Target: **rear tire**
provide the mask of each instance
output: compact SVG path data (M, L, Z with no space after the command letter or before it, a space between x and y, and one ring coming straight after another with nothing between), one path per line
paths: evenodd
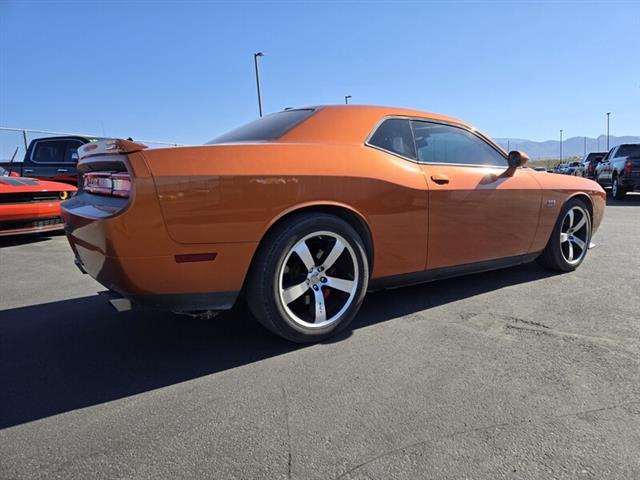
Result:
M626 197L626 192L622 186L620 185L618 176L614 175L612 179L612 183L611 192L612 197L617 200L622 200Z
M350 225L341 219L330 214L299 214L287 220L268 233L253 263L246 286L246 297L250 310L260 323L274 333L289 340L300 343L316 342L327 338L345 328L357 314L366 293L369 277L368 259L362 239Z
M544 250L537 260L539 264L548 269L564 272L573 271L581 264L586 256L591 239L591 232L592 219L585 202L579 199L571 199L563 206L550 238Z

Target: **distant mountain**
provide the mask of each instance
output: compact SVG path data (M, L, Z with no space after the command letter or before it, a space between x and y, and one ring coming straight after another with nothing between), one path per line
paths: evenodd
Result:
M560 155L559 148L560 141L556 140L550 140L541 142L537 142L524 139L506 138L494 138L494 141L506 150L520 150L526 152L532 160L547 159L558 159ZM578 156L583 156L585 149L585 137L574 137L563 140L562 153L563 158ZM601 135L596 138L586 138L586 152L607 151L607 140L606 135ZM610 148L623 143L640 143L640 136L609 136L609 143Z

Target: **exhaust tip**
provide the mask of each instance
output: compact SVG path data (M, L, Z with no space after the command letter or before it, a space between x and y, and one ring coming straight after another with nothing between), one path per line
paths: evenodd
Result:
M130 300L126 298L113 298L109 300L109 303L116 311L121 312L130 311L132 308L132 304Z
M121 312L132 310L132 303L130 299L126 298L115 292L111 291L102 291L97 293L106 298L108 302L116 311Z

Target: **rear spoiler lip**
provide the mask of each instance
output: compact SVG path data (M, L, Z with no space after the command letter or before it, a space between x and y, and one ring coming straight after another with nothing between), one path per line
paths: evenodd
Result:
M126 154L136 152L148 148L148 146L143 144L128 140L115 138L111 139L99 140L98 141L85 144L78 148L78 161L91 157L103 155Z

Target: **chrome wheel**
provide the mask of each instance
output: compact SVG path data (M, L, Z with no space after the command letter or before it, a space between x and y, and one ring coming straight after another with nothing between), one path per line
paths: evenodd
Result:
M358 287L358 260L353 248L341 235L327 231L318 231L304 237L295 244L287 254L278 275L278 289L281 305L294 322L308 328L325 327L338 321L354 300Z
M590 229L591 227L589 214L585 208L576 205L567 211L561 225L560 234L560 249L564 259L569 265L575 265L579 263L585 255L590 241Z

